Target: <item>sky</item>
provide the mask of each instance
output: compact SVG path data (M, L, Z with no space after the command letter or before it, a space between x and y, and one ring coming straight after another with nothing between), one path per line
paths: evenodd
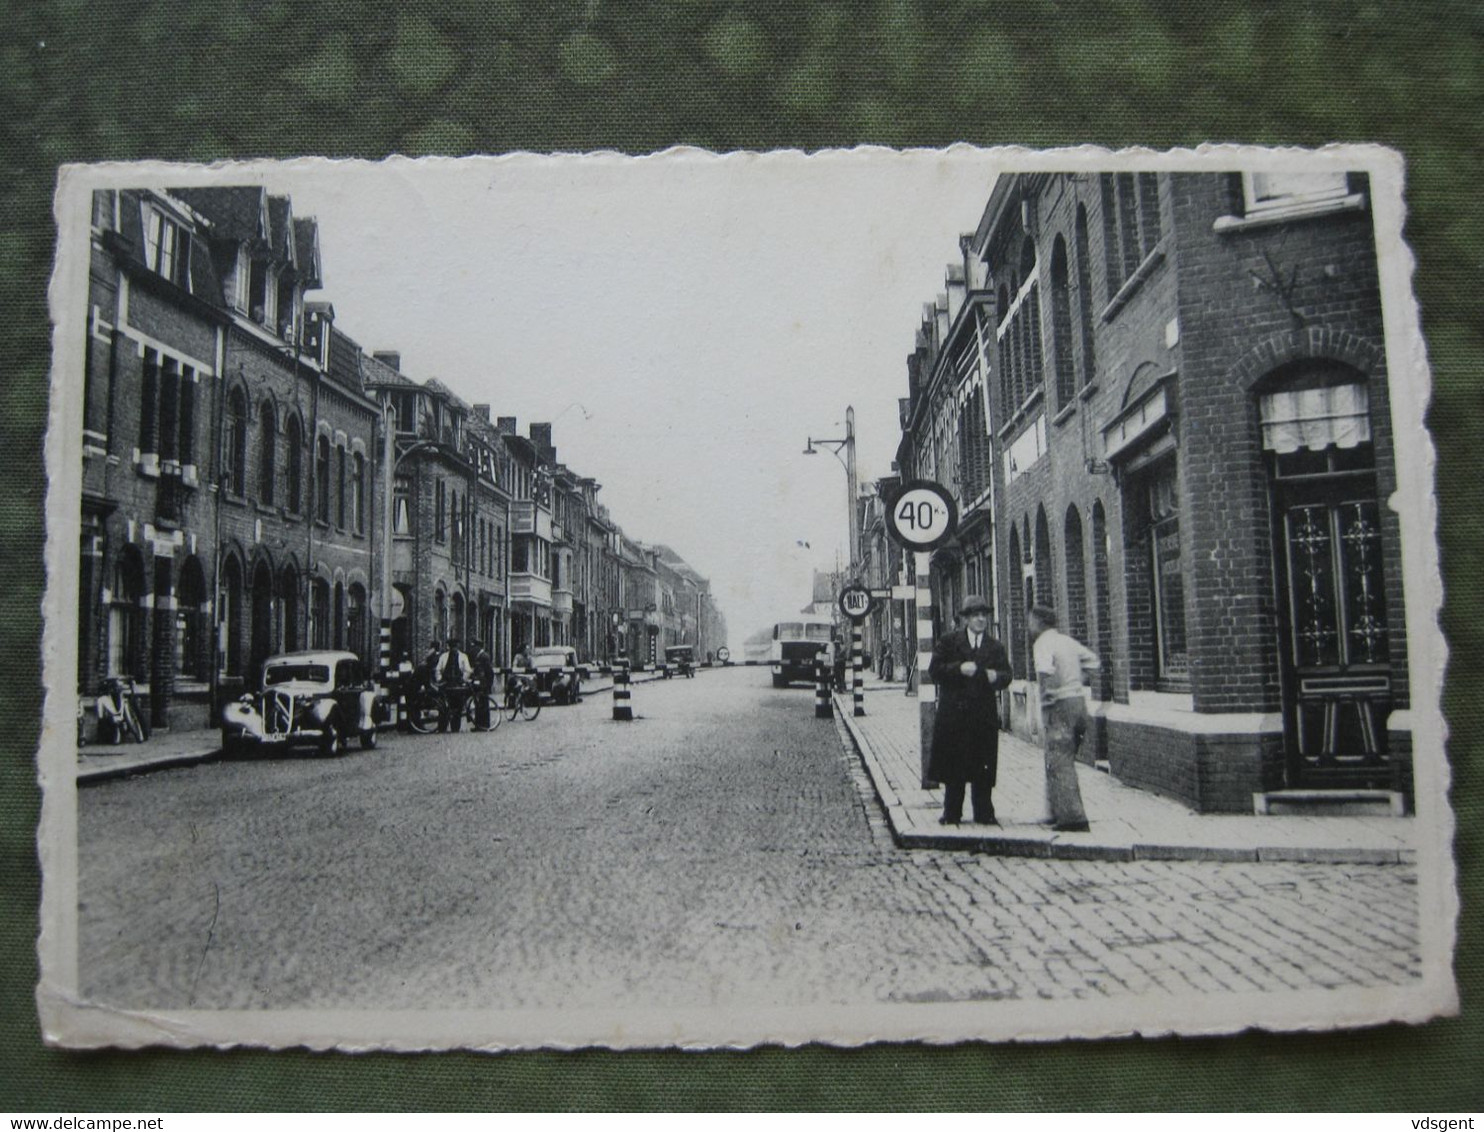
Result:
M854 405L860 482L889 474L899 437L897 399L906 395L906 365L924 304L943 291L946 265L958 259L958 235L976 227L995 175L987 153L957 147L947 152L844 151L824 154L515 157L386 163L300 162L264 167L260 180L319 222L324 288L310 297L333 303L337 326L367 350L400 350L402 371L417 381L437 377L470 403L489 402L496 416L516 416L523 434L532 422L552 421L558 460L603 484L599 498L632 538L669 545L706 578L728 623L731 646L809 602L812 570L847 560L847 473L831 454L803 455L808 438L844 438L846 406Z

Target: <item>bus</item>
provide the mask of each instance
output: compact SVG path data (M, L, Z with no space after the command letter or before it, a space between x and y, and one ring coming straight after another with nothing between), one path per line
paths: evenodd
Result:
M813 682L816 654L831 649L834 636L833 624L828 618L802 617L796 619L775 623L770 654L773 687L784 688L794 681Z

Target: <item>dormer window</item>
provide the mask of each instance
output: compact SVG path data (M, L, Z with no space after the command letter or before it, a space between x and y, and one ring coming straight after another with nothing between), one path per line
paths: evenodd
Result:
M270 325L273 312L269 307L271 292L269 285L270 268L266 260L251 259L248 269L248 281L246 310L250 318L261 325Z
M281 278L278 283L276 299L277 329L279 337L291 343L295 338L297 317L295 287L291 278Z
M190 242L189 233L155 206L146 204L144 208L145 250L146 265L156 273L189 291L189 262Z

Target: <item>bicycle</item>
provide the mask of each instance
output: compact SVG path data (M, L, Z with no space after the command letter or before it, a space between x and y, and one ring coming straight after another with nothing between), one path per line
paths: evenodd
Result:
M407 722L410 729L419 734L430 734L438 731L448 710L448 702L441 690L427 685L423 685L410 692L407 698Z
M98 697L96 708L99 719L99 735L107 735L106 741L114 745L121 743L127 737L138 743L143 743L150 737L149 725L144 722L138 712L134 682L128 677L114 677L107 682L104 693Z
M528 721L534 721L540 713L541 703L533 681L527 677L515 676L507 686L504 698L504 716L513 721L519 716Z

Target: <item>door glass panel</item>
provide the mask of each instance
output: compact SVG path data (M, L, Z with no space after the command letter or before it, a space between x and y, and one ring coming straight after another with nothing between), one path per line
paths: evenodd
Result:
M1286 522L1293 609L1293 644L1295 664L1302 668L1339 664L1340 637L1335 596L1334 560L1329 508L1322 506L1301 506L1288 510Z
M1347 632L1345 643L1349 664L1379 664L1388 661L1386 614L1383 585L1378 504L1373 500L1346 503L1337 509Z

